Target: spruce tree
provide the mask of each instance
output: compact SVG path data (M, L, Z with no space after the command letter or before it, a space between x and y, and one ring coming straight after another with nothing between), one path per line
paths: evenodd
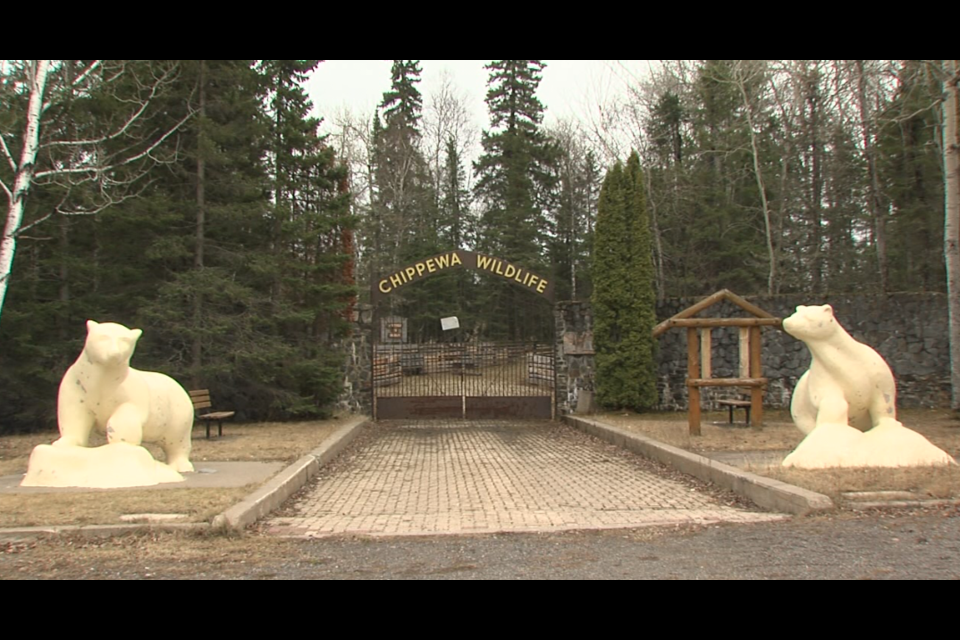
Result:
M619 162L606 174L600 194L594 240L593 284L594 344L596 352L596 400L603 406L613 408L628 408L640 411L654 408L657 403L657 377L655 343L651 335L656 319L650 234L643 180L638 156L633 152L625 169Z
M377 258L380 268L374 277L388 270L438 253L442 250L436 197L422 148L422 97L418 88L421 70L417 60L394 60L391 69L391 88L385 92L380 106L383 122L382 128L375 132L376 160L375 176L378 212L382 227L379 231L381 249ZM441 274L392 295L383 302L390 307L381 309L381 313L395 313L408 319L408 336L414 340L436 339L440 334L439 318L450 313L455 294L450 277Z
M535 270L546 271L550 226L549 222L556 182L555 169L558 156L557 147L541 129L544 107L536 96L544 64L536 60L506 60L493 62L485 68L491 71L486 99L491 118L491 129L482 133L483 154L474 165L478 176L475 191L481 209L478 233L478 249ZM502 337L517 339L536 337L544 338L552 333L552 317L544 309L532 307L527 294L502 281L482 282L486 292L487 326Z
M336 160L334 151L318 133L319 120L309 115L312 106L303 88L305 76L316 67L319 61L298 60L294 61L260 61L261 76L268 90L268 116L272 150L269 177L272 183L271 250L263 264L272 281L270 322L273 334L283 348L271 355L267 363L273 386L269 403L285 415L318 415L339 392L340 356L330 348L346 329L342 316L354 287L342 278L345 263L352 257L343 248L344 233L353 229L355 222L349 212L349 196L342 187L346 174L346 168Z

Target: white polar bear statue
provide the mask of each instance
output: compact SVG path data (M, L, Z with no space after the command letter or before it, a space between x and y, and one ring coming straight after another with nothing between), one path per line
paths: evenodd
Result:
M830 305L798 306L795 313L783 321L783 329L806 344L811 354L811 365L798 382L791 401L791 414L797 427L807 435L798 447L783 460L783 465L807 468L879 466L886 467L955 463L952 458L921 435L902 426L896 416L896 386L891 369L874 349L855 340L838 323Z
M837 322L830 305L818 306L799 306L794 314L782 322L786 332L804 342L810 350L812 359L810 367L801 377L794 391L791 403L791 414L798 428L808 435L819 424L825 423L850 425L864 432L886 419L896 420L896 387L892 371L880 355L872 348L853 339Z
M130 367L129 362L142 331L114 323L100 323L90 320L87 324L88 333L83 351L61 380L58 399L58 423L61 437L52 444L56 447L87 446L91 430L95 427L106 434L108 443L123 443L139 445L143 442L154 442L166 453L166 464L178 472L191 472L195 470L189 459L194 412L193 405L188 393L173 379L161 373L142 371Z

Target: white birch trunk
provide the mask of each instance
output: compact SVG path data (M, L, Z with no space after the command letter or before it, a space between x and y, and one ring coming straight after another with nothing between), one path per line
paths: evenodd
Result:
M944 85L946 99L943 107L942 146L944 169L944 199L945 207L944 230L944 247L947 276L952 397L951 405L954 410L960 410L960 293L957 280L960 276L960 157L960 140L958 134L958 60L944 60L944 71L947 77Z
M39 60L34 62L30 79L30 95L27 115L22 142L22 149L19 162L14 168L14 181L12 191L7 193L8 199L7 217L2 240L0 244L0 314L1 314L10 279L17 241L17 235L22 224L25 199L33 178L39 143L39 135L45 89L50 67L50 60Z

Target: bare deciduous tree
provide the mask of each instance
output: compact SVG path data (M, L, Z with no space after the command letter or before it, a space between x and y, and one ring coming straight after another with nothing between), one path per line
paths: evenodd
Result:
M0 130L0 158L6 165L0 173L0 188L7 197L7 216L0 248L0 313L6 296L19 235L57 215L93 215L118 202L137 195L143 187L149 168L170 158L160 156L160 149L192 115L191 111L173 123L155 113L157 99L176 77L177 66L174 62L134 64L129 61L73 61L26 60L6 62L0 71L6 104L13 116L0 125L13 123L20 132ZM43 185L56 185L60 194L59 203L30 222L24 223L25 206L31 189ZM107 104L108 113L95 115L79 126L70 122L73 115L66 106L73 102L94 98ZM82 190L86 193L82 201L72 196ZM23 113L15 112L20 104Z

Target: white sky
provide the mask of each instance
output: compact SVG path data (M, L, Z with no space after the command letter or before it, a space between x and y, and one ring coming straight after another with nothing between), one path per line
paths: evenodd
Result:
M646 73L649 61L547 60L537 95L546 108L545 124L550 126L557 118L584 119L602 103L617 95L623 95L627 85ZM391 60L329 60L321 63L306 85L317 115L326 117L345 107L353 112L370 118L390 85ZM483 67L491 61L447 60L420 60L422 72L419 88L426 104L428 95L440 84L445 69L453 76L455 89L467 95L471 106L472 120L479 129L486 129L490 123L484 102L489 74Z

